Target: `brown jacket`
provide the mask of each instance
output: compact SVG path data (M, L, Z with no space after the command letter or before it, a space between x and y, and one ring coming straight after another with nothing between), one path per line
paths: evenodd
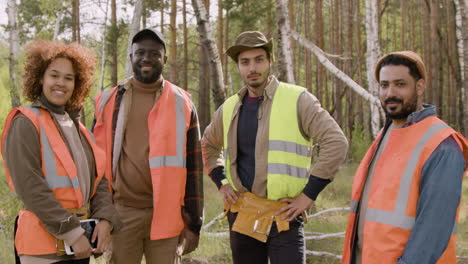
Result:
M298 99L298 107L297 111L300 131L305 138L311 139L318 144L320 150L317 162L312 162L312 166L309 174L324 179L332 179L345 158L347 152L348 146L347 140L339 126L326 110L322 108L318 99L308 92L304 92ZM267 162L269 123L272 100L279 83L279 81L272 75L270 81L264 91L264 99L259 108L258 113L258 128L256 140L255 159L255 178L252 188L252 192L259 196L263 197L267 197ZM209 174L216 167L225 165L222 153L223 143L223 121L222 106L215 112L211 124L206 128L202 141L202 148L204 164ZM237 146L237 127L240 107L242 103L241 99L234 108L234 114L232 124L229 132L228 145L233 146ZM242 192L248 191L242 185L235 166L235 161L231 167L231 176L235 186ZM228 150L233 162L237 159L237 147L233 147ZM237 95L242 99L247 94L247 88L243 87Z
M35 213L51 234L58 238L63 239L72 245L84 232L80 226L78 218L66 211L54 197L46 182L41 169L42 164L41 157L41 148L38 133L32 122L25 115L20 114L13 119L11 126L6 138L5 155L5 162L7 162L9 171L18 197L23 201L25 209L29 210ZM104 177L99 184L95 194L90 200L91 210L91 218L104 219L112 223L114 230L119 229L121 224L116 211L112 204L111 196L107 186L107 182ZM81 139L89 165L91 178L90 189L93 189L96 172L94 159L91 148L83 135ZM54 111L51 106L48 106L46 101L43 96L40 100L36 101L33 105L50 111ZM69 113L77 128L78 113ZM53 115L52 116L68 148L69 145Z

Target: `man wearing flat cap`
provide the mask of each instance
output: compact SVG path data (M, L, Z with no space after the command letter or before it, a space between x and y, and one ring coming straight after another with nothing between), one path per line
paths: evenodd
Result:
M211 178L218 187L227 209L230 228L230 240L234 264L267 264L269 259L271 264L292 263L305 263L305 244L303 230L303 212L311 207L318 195L332 179L345 158L348 146L347 141L340 128L327 111L322 108L318 100L304 88L278 81L271 73L273 61L273 42L267 40L260 31L249 31L239 34L234 45L225 51L236 63L244 85L236 94L227 99L223 105L215 112L212 122L206 129L202 141L204 163ZM315 142L320 150L318 159L311 169L312 146Z
M112 263L119 264L140 263L144 254L147 264L173 264L178 258L178 247L185 240L184 254L193 251L198 245L203 213L202 163L199 139L199 126L196 110L187 92L164 79L162 73L166 60L166 43L161 33L151 29L143 29L133 37L130 57L134 75L128 80L114 88L103 92L96 98L95 122L93 130L98 145L105 150L107 158L106 173L113 195L113 200L123 222L123 226L120 232L113 236L113 244Z
M346 232L342 264L355 263L396 263L403 264L456 263L455 241L457 229L457 217L461 195L462 180L468 159L468 143L466 139L437 117L435 106L422 103L427 77L424 64L420 56L411 51L399 51L385 55L376 63L375 78L380 83L379 93L381 104L387 115L386 124L362 160L355 175L352 189L351 210Z

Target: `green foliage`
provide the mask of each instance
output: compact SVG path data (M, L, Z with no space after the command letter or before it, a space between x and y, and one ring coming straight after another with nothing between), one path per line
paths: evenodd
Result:
M372 143L370 135L368 130L364 130L361 124L356 123L353 128L352 135L351 152L351 156L353 161L358 162L363 158L367 150L371 144Z
M53 35L57 14L66 12L69 8L71 11L71 0L43 0L35 1L21 0L18 6L18 25L20 32L20 41L23 43L32 38L38 38L51 39ZM67 28L71 27L71 15L63 15L64 19L61 23L60 32Z

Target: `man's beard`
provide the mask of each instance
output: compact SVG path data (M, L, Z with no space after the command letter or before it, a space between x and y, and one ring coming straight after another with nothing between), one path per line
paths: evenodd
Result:
M386 99L382 105L383 108L388 117L392 119L406 119L411 113L416 112L417 108L417 93L415 92L413 96L406 101L408 102L404 102L403 99L396 97L390 97ZM387 109L386 104L390 102L396 102L401 104L401 110L397 112L389 112Z
M145 83L147 84L156 82L160 77L162 73L162 67L158 67L157 65L153 65L154 70L152 74L148 76L143 76L142 72L141 71L141 66L138 66L134 68L134 75L137 80L143 83Z
M268 78L270 74L270 68L268 68L268 70L262 73L261 72L261 77L264 78L262 82L255 82L251 84L248 83L249 86L253 88L257 88L262 86L263 84L267 83L269 78Z

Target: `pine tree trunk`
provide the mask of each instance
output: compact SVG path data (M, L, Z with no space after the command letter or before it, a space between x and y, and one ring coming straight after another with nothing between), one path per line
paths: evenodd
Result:
M98 88L98 92L102 91L104 87L104 79L106 63L106 53L107 25L108 10L109 4L109 0L106 1L105 16L103 28L102 38L101 55L101 62L100 79Z
M315 8L315 21L314 25L315 29L315 40L317 44L318 48L323 49L324 47L323 30L324 25L322 13L323 5L323 0L316 0L314 10ZM315 59L316 75L316 90L315 92L318 99L324 104L323 96L325 71L322 66L317 59ZM326 103L323 107L329 107Z
M8 20L9 42L10 47L9 62L10 85L9 88L11 102L12 108L17 107L21 104L18 89L19 85L17 73L17 59L19 55L19 31L17 21L17 7L16 0L8 0L7 5Z
M212 86L213 98L216 109L224 102L225 96L223 74L221 63L216 45L209 22L207 13L205 7L200 0L192 0L192 4L194 9L197 20L197 28L200 35L201 43L208 55L210 68L210 78L212 81Z
M441 54L440 49L438 32L439 14L439 0L430 0L430 25L431 57L431 62L433 62L429 70L431 73L430 84L429 88L431 91L432 97L432 101L438 108L438 113L442 116L442 109L440 104L438 104L440 91L444 87L439 87L439 79L440 77L439 72L441 63L442 59L440 55Z
M296 19L294 18L298 17L298 12L299 14L300 10L295 11L295 0L287 0L288 2L288 14L292 14L288 16L289 24L291 30L296 30ZM294 39L290 38L289 39L291 52L292 66L293 73L295 77L295 80L298 80L297 76L298 72L295 71L296 61L296 54L297 52Z
M189 46L188 39L187 20L187 16L186 12L187 6L186 0L183 0L183 29L184 49L184 53L183 74L183 89L188 90L188 44Z
M80 0L73 0L72 3L72 41L80 43Z
M311 52L307 50L305 52L305 85L308 90L312 93L312 71ZM304 35L306 39L310 41L311 39L311 30L310 23L311 25L310 12L310 4L311 0L305 0L304 3L305 16L304 19Z
M177 26L176 22L177 14L177 1L175 0L171 0L170 26L170 38L169 49L170 47L169 56L169 63L171 68L170 71L170 77L171 81L177 84L177 69Z
M112 87L116 86L118 82L118 50L117 46L118 40L117 15L117 11L116 0L111 0L111 30L110 35L111 37L109 42L110 44L109 50L111 54L111 64L110 62L111 70L111 83Z
M164 0L160 0L160 31L164 36L164 14L165 2Z

